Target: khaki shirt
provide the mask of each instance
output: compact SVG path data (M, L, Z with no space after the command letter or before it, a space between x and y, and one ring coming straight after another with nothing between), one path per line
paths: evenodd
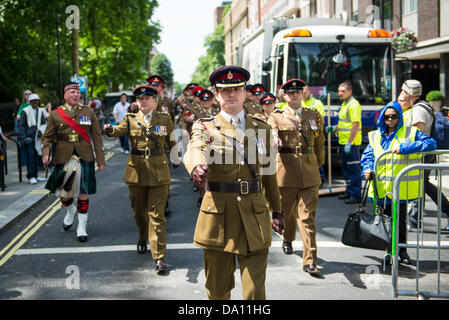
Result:
M157 104L156 111L163 113L166 113L170 115L172 119L173 122L174 120L174 104L171 99L165 96L158 98Z
M105 165L105 160L103 148L103 142L99 124L93 108L80 105L72 108L72 114L66 105L60 107L66 114L71 116L74 121L81 125L88 133L93 146L74 130L63 120L55 110L51 112L47 120L47 126L42 139L42 156L48 156L50 152L53 143L56 142L55 147L55 153L54 164L65 164L70 160L74 149L84 161L91 162L96 158L98 165ZM71 141L70 137L77 137L77 141ZM81 116L85 121L81 122ZM95 158L93 151L95 149Z
M281 211L280 195L277 183L274 163L269 174L260 175L260 179L266 191L266 199L263 192L244 194L205 191L194 234L194 243L199 247L245 255L249 252L261 250L270 247L272 233L270 216L268 210L268 203L274 211ZM251 181L255 180L248 165L244 163L242 158L233 145L225 136L237 137L234 127L220 114L214 117L200 120L194 124L191 139L184 157L184 165L190 175L197 165L208 164L210 173L208 182L228 182ZM245 129L255 133L251 136L245 136L239 141L246 153L254 156L250 159L258 172L269 167L270 163L263 164L263 155L269 160L272 137L271 128L265 123L246 115L245 119L246 125ZM258 143L257 151L251 152L249 146L255 149Z
M166 142L172 153L177 156L177 142L170 139L171 134L175 128L169 114L153 111L150 125L146 124L143 113L140 111L137 113L128 113L120 124L114 127L113 133L109 136L118 137L128 134L131 149L140 150L163 148ZM123 179L128 185L151 186L156 186L169 184L171 179L169 168L169 161L164 151L159 155L148 156L142 155L135 155L131 152L128 159ZM158 145L150 138L146 134L136 122L140 123L143 127L147 128L148 132L154 137Z
M293 153L277 153L277 176L279 187L298 188L307 188L321 184L321 180L319 172L319 167L323 165L325 161L324 145L325 139L323 131L323 123L322 118L318 111L304 108L302 109L300 122L298 119L288 107L284 111L278 110L272 113L267 122L276 130L279 137L282 141L282 147L309 147L310 153L297 154ZM303 130L304 134L299 131L294 122Z

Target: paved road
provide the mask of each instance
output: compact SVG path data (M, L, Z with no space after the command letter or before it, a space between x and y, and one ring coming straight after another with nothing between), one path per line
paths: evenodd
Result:
M190 179L182 166L173 172L170 205L173 215L168 218L167 233L168 246L167 261L170 266L170 273L166 276L157 276L154 270L154 263L149 255L137 255L136 250L137 233L130 206L128 190L122 179L127 156L114 149L115 154L109 159L105 172L97 173L98 194L91 196L88 227L89 241L83 244L77 241L75 225L68 233L62 230L62 221L65 213L53 194L36 207L0 233L0 299L150 299L207 300L204 284L205 280L202 262L202 250L191 244L198 209L196 205L198 194L193 192ZM283 255L280 245L282 240L277 234L273 234L273 245L270 251L266 285L268 299L275 300L361 299L365 300L392 299L391 274L382 271L381 264L383 252L344 247L340 241L347 214L355 210L356 206L347 206L335 197L322 197L319 202L317 217L318 237L318 263L323 275L321 279L313 278L301 271L301 242L294 243L294 255ZM421 271L419 275L423 290L435 291L436 277L435 253L422 250L420 254ZM400 266L400 288L414 289L416 272L414 266ZM435 240L435 205L429 204L425 224L425 240ZM442 261L441 291L449 293L449 256L446 250L441 256ZM232 293L232 299L241 299L240 279L238 270L235 275L236 286ZM409 250L412 260L416 258L415 250ZM443 234L442 240L448 242L449 234ZM409 239L416 240L416 233L410 233ZM401 296L397 299L416 299Z

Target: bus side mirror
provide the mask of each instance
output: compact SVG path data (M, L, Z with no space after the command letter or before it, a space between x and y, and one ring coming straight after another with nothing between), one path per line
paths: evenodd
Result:
M262 64L262 70L268 72L269 70L270 72L272 68L272 64L271 61L267 59L268 60L265 60Z

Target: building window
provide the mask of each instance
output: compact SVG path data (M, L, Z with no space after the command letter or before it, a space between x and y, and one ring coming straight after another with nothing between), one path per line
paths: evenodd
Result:
M317 0L310 0L310 15L311 17L315 17L317 14Z
M381 26L386 29L391 30L392 21L393 7L393 0L376 0L373 2L375 6L379 8L378 12L380 16L375 18L381 20ZM414 1L404 0L407 1L412 2ZM380 6L383 4L383 7ZM382 22L383 19L383 24Z
M358 0L352 0L352 20L356 22L358 22Z
M402 0L402 15L407 15L416 12L418 9L418 0Z

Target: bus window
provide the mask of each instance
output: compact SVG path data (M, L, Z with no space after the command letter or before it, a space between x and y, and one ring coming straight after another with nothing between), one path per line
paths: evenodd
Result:
M341 82L348 80L353 83L353 96L363 104L383 105L391 100L391 71L390 46L386 44L351 43L342 45L342 50L348 60L341 64L337 64L332 61L332 57L338 53L339 48L337 43L290 43L288 52L287 78L300 78L309 85L314 96L325 102L327 93L331 93L331 103L339 103L339 98L337 94L338 87Z
M275 82L276 86L276 89L279 90L283 83L284 63L284 45L280 45L277 49L276 56L276 78Z

